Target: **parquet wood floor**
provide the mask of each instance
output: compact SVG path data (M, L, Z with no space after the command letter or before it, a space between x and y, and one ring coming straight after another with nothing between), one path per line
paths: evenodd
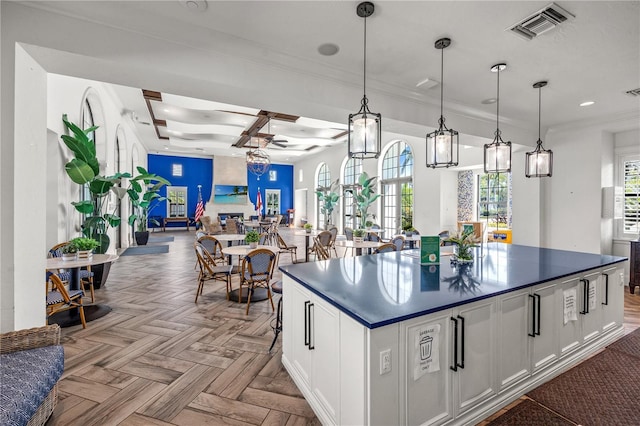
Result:
M60 401L47 425L121 425L126 426L173 425L317 425L319 421L281 364L281 343L280 338L270 355L268 349L274 336L271 324L275 317L268 303L252 303L249 315L245 315L245 305L226 300L224 282L207 282L202 296L194 303L197 273L194 267L195 258L193 250L194 232L177 231L159 234L174 236L169 253L121 257L112 267L106 286L96 291L97 302L109 305L114 310L103 318L90 322L84 331L80 326L62 329L66 368L60 383ZM640 295L630 295L625 293L625 332L640 328ZM304 237L296 237L284 230L283 237L298 246L298 259L304 259ZM289 255L281 257L281 265L291 261ZM233 283L237 289L237 277Z

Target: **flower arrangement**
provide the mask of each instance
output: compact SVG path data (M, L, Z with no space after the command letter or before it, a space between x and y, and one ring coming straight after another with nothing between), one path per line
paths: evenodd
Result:
M248 231L245 236L245 242L250 243L255 243L259 242L260 236L258 232L254 230L250 230L252 231Z
M465 232L459 232L445 239L444 241L451 242L457 247L456 260L461 261L473 261L473 255L472 248L479 246L480 240L474 233L473 230Z

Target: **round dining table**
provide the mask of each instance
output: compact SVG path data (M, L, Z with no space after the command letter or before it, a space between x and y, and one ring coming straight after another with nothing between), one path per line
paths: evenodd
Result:
M310 237L314 237L318 235L320 231L318 231L314 229L309 232L305 230L298 230L294 231L294 235L297 236L305 236L305 262L309 262L309 248L310 244L309 243Z
M94 254L88 258L77 258L73 260L65 260L61 257L46 258L46 270L53 273L60 269L70 270L69 290L77 290L81 289L80 280L80 269L84 267L108 263L112 262L118 259L119 255L107 254ZM49 323L56 323L62 327L66 327L81 324L79 314L77 309L69 309L69 310L57 313L49 318ZM87 304L83 301L85 316L87 322L97 319L109 313L111 309L108 305L100 304Z

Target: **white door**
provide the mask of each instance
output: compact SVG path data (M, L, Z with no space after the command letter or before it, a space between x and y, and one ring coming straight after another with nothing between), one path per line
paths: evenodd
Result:
M498 330L500 334L498 338L501 343L498 349L498 368L499 387L501 391L527 377L530 373L529 346L535 335L533 326L537 325L537 321L533 323L533 315L537 314L535 307L535 298L528 289L509 293L498 298L499 326Z
M557 308L555 296L556 285L547 283L534 287L531 293L535 300L536 319L535 330L534 332L535 336L532 340L532 356L531 358L533 373L555 362L558 358L557 319L559 315ZM533 324L530 330L533 330Z
M454 387L454 396L456 403L456 415L476 406L481 402L494 396L497 392L495 368L496 356L496 330L495 299L489 299L463 306L454 310L452 317L459 321L459 358L463 367L459 367L457 372L452 372L454 379L458 383Z

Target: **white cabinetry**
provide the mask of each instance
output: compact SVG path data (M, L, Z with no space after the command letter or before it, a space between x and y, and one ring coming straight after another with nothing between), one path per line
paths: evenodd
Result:
M616 329L623 324L624 316L624 268L609 268L603 270L600 280L601 288L600 295L601 293L602 325L602 329L603 333L607 333Z
M284 332L287 338L283 340L285 353L291 353L289 359L297 377L303 385L301 389L311 393L322 409L322 414L316 413L325 422L336 423L336 414L339 410L340 404L339 349L339 311L335 308L299 285L288 285L283 312L285 325Z

